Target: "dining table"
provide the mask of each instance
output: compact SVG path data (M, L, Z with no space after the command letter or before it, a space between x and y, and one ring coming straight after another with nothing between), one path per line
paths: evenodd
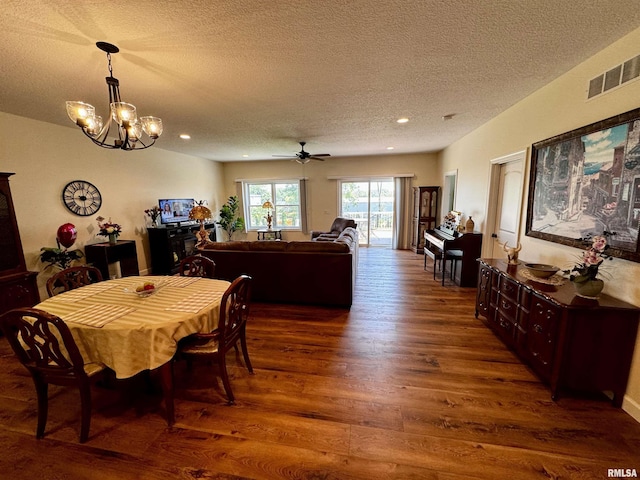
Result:
M169 276L129 276L91 284L56 295L41 302L34 307L58 316L67 324L85 361L101 363L113 371L118 379L129 378L143 371L159 369L168 422L171 426L174 422L172 360L176 352L179 340L192 334L211 332L218 327L221 299L231 282L222 280L197 277ZM145 283L155 285L150 293L137 292Z

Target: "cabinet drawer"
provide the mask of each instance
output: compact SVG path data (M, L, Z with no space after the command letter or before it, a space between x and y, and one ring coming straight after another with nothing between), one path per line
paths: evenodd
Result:
M494 328L497 332L505 341L508 346L513 346L513 340L515 328L516 328L512 320L505 316L499 311L496 314L494 324Z
M527 353L531 361L532 365L543 378L549 379L554 358L555 347L558 327L561 315L561 309L550 302L536 295L533 295L531 304L530 319L527 335Z
M507 298L517 302L518 300L519 285L514 281L508 278L504 275L499 275L499 289L502 295Z
M530 314L531 302L533 296L532 291L525 287L520 288L520 299L518 305L518 313L517 322L522 330L527 331L529 327Z
M501 315L509 319L512 323L516 323L517 319L517 303L511 299L506 296L501 292L498 298L497 308Z

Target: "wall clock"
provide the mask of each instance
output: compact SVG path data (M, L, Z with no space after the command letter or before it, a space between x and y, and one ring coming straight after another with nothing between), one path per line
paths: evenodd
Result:
M62 192L62 198L65 205L72 213L81 216L88 216L94 214L100 209L102 202L102 198L98 189L92 184L83 180L75 180L68 183L64 188Z

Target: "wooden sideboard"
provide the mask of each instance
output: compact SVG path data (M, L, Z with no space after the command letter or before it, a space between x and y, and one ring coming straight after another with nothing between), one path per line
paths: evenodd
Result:
M556 286L531 281L522 276L523 265L508 265L506 261L495 259L480 259L476 305L476 317L482 316L485 324L537 374L541 380L550 385L553 400L557 400L560 391L603 392L613 392L613 406L620 407L626 390L637 333L640 313L638 307L604 294L597 299L587 299L576 296L573 287L569 282Z
M0 315L11 309L21 307L30 307L40 302L36 279L38 273L27 271L10 189L9 178L14 173L0 173Z

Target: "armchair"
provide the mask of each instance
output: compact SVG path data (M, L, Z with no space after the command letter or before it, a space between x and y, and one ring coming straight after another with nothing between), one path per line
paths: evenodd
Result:
M315 230L311 231L311 240L324 239L336 239L345 228L350 227L357 228L357 223L353 219L349 219L341 217L336 217L333 222L330 228L330 231L317 231Z

